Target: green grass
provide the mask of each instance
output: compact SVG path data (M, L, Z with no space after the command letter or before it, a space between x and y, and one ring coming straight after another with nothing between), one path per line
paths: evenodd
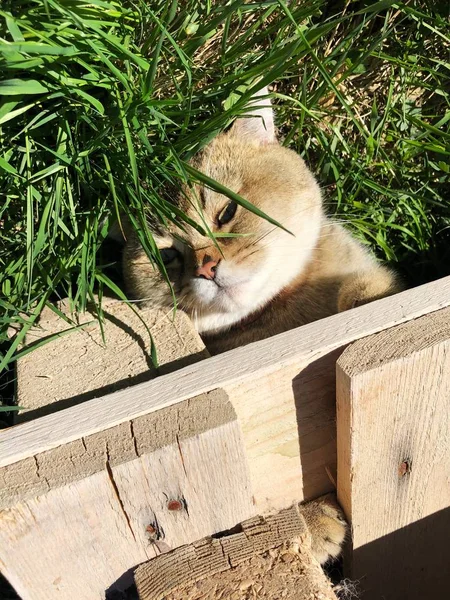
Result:
M103 258L108 229L119 214L127 213L149 254L162 265L146 226L147 215L164 222L183 218L168 201L169 191L195 176L185 162L239 114L258 79L273 83L278 123L285 143L302 154L320 181L329 213L342 220L382 258L397 265L412 282L424 281L450 272L450 160L450 25L447 2L327 2L323 0L243 2L182 1L3 0L0 11L0 344L0 372L16 358L25 335L45 305L55 307L56 299L69 296L76 310L83 310L94 297L116 289ZM8 342L7 332L10 325L19 325L19 334Z

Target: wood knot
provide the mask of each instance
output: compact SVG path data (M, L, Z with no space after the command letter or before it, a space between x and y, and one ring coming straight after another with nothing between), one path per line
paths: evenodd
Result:
M408 474L411 470L409 460L405 460L400 463L400 464L398 468L398 472L399 478L401 478Z
M183 509L184 507L182 502L178 500L172 499L173 500L169 500L167 504L167 507L169 511L179 511Z
M156 520L155 522L151 523L146 526L145 530L148 535L151 542L154 542L163 538L164 538L164 533Z

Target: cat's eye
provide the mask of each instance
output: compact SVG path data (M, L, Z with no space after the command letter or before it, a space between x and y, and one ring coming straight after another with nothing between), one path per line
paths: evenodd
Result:
M237 208L238 204L234 201L230 201L227 205L219 215L217 220L220 227L221 226L228 223L232 220L236 213Z
M179 258L180 254L179 251L172 247L167 247L169 248L164 248L159 250L164 265L168 265L172 262L177 258Z

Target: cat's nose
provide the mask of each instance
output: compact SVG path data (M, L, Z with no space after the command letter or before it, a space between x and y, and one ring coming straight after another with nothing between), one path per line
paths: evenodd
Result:
M218 262L212 260L207 262L203 265L197 268L195 272L195 276L199 278L204 278L209 280L213 280L215 278Z

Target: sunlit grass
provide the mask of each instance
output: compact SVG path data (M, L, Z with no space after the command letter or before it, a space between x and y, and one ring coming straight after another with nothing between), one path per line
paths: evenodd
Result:
M185 162L229 123L246 103L257 80L262 84L273 82L278 124L285 143L300 152L319 178L329 212L347 223L382 258L401 265L403 271L417 281L444 274L449 267L450 94L449 23L446 2L279 2L142 1L17 0L2 2L0 13L0 290L0 342L5 341L0 370L13 361L25 335L45 305L53 306L58 297L69 297L77 310L84 310L97 292L117 291L99 258L110 226L119 215L127 214L148 253L162 265L146 226L147 214L161 221L184 218L172 207L166 191L196 176ZM12 344L6 341L9 325L21 325Z

